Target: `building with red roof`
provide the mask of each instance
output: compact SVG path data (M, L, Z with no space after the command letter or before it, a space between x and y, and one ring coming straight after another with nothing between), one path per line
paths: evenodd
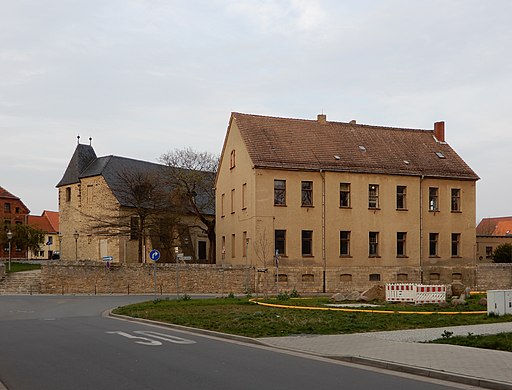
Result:
M333 292L369 288L377 283L398 282L449 283L455 280L470 286L474 280L475 260L476 183L479 177L445 140L445 122L436 122L432 129L413 129L360 124L353 120L349 122L329 121L324 113L313 120L234 113L230 117L216 180L216 213L217 259L222 257L224 264L248 265L261 270L257 287L265 289L279 281L279 288L286 290ZM279 272L275 268L277 252Z
M0 235L0 258L8 258L9 254L8 245L8 241L6 233L14 230L14 225L19 224L26 224L26 218L30 211L20 198L14 195L1 186L0 188L0 221L3 225L3 229ZM27 251L21 249L13 245L11 248L11 258L27 258Z
M44 210L40 216L28 215L27 220L28 225L44 232L45 234L45 239L44 243L38 251L34 252L29 252L28 255L29 259L50 259L60 254L59 229L59 212Z
M506 216L504 217L499 217L483 218L478 225L476 229L477 251L477 257L479 261L486 262L492 261L493 253L497 246L507 243L512 244L512 216Z

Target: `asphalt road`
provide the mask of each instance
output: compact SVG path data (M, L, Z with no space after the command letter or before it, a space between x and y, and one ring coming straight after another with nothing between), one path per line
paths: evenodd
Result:
M210 389L215 390L244 389L404 389L426 390L451 388L452 384L442 385L415 378L356 367L342 363L212 337L134 322L119 320L102 316L104 310L133 302L151 299L153 297L127 296L0 296L0 381L10 390L25 390L138 389Z

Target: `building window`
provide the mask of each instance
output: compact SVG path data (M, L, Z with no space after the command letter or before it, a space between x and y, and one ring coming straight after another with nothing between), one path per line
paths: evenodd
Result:
M430 273L429 276L429 280L432 281L439 281L440 279L440 274L438 273Z
M247 250L248 242L247 235L247 231L245 231L243 232L242 241L242 255L243 257L247 257Z
M275 252L277 251L278 255L286 255L286 230L275 230Z
M311 256L313 255L312 250L312 241L313 231L307 230L303 230L302 233L302 240L301 250L302 256Z
M438 255L438 237L439 237L438 233L429 233L429 256L432 257L437 257Z
M4 202L4 213L11 213L11 204L6 202L5 204Z
M454 257L459 257L460 255L460 242L461 234L459 233L452 233L451 236L451 240L452 244L451 249L451 256Z
M225 207L224 209L225 201L225 194L222 194L221 197L221 217L224 217L225 215Z
M234 214L235 212L235 189L232 189L231 192L231 214Z
M350 183L340 183L340 207L344 207L346 208L350 207Z
M276 281L280 283L283 282L283 283L288 281L287 274L281 274L279 273L278 275L274 275L274 282L276 282Z
M15 212L16 214L20 214L20 208L19 207L15 207Z
M405 186L397 186L396 199L396 208L400 210L404 210L407 208L406 205L406 191L407 187Z
M352 274L341 274L340 277L340 282L352 282Z
M137 240L139 236L138 231L139 233L139 218L134 216L130 218L130 240Z
M462 281L463 277L462 279L462 273L452 273L452 281Z
M199 240L198 243L198 255L196 256L199 258L197 259L202 261L207 259L207 242L203 240Z
M48 236L48 241L47 239L46 245L52 245L53 243L53 238L52 236Z
M311 181L302 181L301 186L302 191L301 194L301 206L305 206L308 207L313 206L313 182Z
M247 207L246 203L247 201L247 183L244 183L242 186L242 209L246 209Z
M88 205L93 203L93 185L88 185L87 188L87 192L86 197Z
M380 281L381 279L381 275L379 274L370 274L369 277L369 281Z
M71 187L67 187L65 190L65 192L66 202L70 202L71 200Z
M408 274L404 273L398 273L397 276L397 282L406 282L408 279Z
M460 189L451 189L451 211L454 212L459 212L461 211L460 202Z
M438 198L438 188L430 187L429 188L429 211L439 211Z
M340 231L340 256L350 256L350 231Z
M314 281L314 274L302 274L302 282L311 283L315 282Z
M236 235L234 234L232 234L231 239L231 256L233 259L236 255Z
M486 250L485 248L486 253L486 257L487 259L491 259L493 256L493 247L491 246L486 246Z
M274 205L276 205L281 206L286 205L286 180L274 180Z
M226 251L226 237L224 236L222 236L221 243L221 251L222 259L226 258L225 257Z
M371 184L369 186L369 195L368 202L369 200L368 207L371 209L377 209L379 206L379 185Z
M407 233L405 232L397 232L397 257L405 257L406 255L406 239Z
M235 167L236 161L235 162L236 158L236 156L234 148L231 152L230 159L230 169L233 169Z
M372 257L376 257L379 255L378 246L379 242L378 241L379 232L369 232L369 256Z

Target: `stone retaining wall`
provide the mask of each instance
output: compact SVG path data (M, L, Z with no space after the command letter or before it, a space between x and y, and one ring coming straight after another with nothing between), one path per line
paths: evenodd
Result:
M3 263L0 263L0 280L4 277L6 273L5 266Z
M176 270L176 264L157 264L157 294L188 293L260 293L295 290L300 293L330 293L355 290L363 291L377 284L404 282L432 284L450 284L456 280L471 288L479 290L512 288L512 264L480 264L475 267L447 267L435 266L423 267L421 273L417 268L395 267L349 267L329 268L325 271L320 267L279 267L279 280L276 284L276 269L272 268L266 270L240 266L225 266L198 264L180 264ZM112 293L131 294L145 293L154 294L154 264L112 264L108 269L103 263L93 262L51 262L42 266L42 293L55 294L75 293L90 294Z
M104 263L92 262L65 263L59 262L41 266L41 292L49 294L67 294L71 293L86 294L102 294L106 293L137 294L144 293L151 294L155 293L154 264L112 264L108 268ZM254 270L243 267L222 267L202 264L180 264L177 270L175 264L157 264L156 283L157 294L170 294L178 291L182 294L201 293L240 293L253 290L251 283L254 278Z
M502 289L512 289L512 263L484 263L477 265L477 290Z

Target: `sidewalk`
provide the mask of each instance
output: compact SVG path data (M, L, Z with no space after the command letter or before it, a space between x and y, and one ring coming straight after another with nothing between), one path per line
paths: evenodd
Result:
M512 389L512 352L507 352L438 344L425 344L419 342L440 338L445 330L457 335L466 335L470 332L474 334L491 334L503 332L512 332L512 323L491 324L427 329L342 335L314 335L262 338L256 339L266 345L362 364L462 383L474 386L496 389Z

